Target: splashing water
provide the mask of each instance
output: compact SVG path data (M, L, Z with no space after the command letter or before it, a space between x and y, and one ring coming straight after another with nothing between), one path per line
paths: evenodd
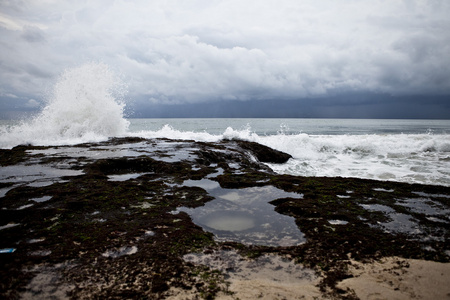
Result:
M39 115L29 122L25 122L20 125L11 128L1 134L0 143L0 148L6 148L21 144L57 145L104 140L112 136L119 136L126 133L129 123L124 117L124 106L123 97L126 89L123 83L110 69L107 65L100 63L88 63L79 67L65 70L58 79L49 98L46 106Z

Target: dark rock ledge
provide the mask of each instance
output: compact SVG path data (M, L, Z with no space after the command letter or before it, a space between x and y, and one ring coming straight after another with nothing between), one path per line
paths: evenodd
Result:
M283 163L289 159L288 155L254 143L239 141L225 141L213 143L159 139L149 140L133 138L129 139L113 139L108 142L73 146L47 147L22 146L0 152L0 248L16 248L14 253L0 254L0 298L13 299L26 295L30 296L83 299L115 299L132 298L165 299L171 287L189 291L203 298L211 299L224 288L225 276L210 269L183 261L182 256L192 252L205 252L221 249L233 249L250 258L267 253L286 255L315 270L324 277L319 285L324 295L340 299L353 299L354 293L337 289L336 283L350 276L346 270L350 259L365 261L391 256L449 262L450 188L347 178L326 178L277 175L261 162ZM183 185L184 180L200 180L207 177L217 182L225 189L271 185L288 192L303 194L303 199L283 198L271 202L277 212L293 217L308 241L304 244L288 247L249 246L232 242L216 243L212 235L193 223L187 213L172 214L179 207L198 207L213 199L203 188ZM411 230L405 229L398 219L410 220ZM112 176L123 175L122 181L111 181ZM330 220L338 220L343 223L337 225Z

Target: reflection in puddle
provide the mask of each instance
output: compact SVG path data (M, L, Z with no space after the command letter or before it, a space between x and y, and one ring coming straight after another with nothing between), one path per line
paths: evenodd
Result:
M34 243L37 243L45 241L45 238L39 238L37 239L30 239L26 242L32 244Z
M8 192L15 187L13 187L13 186L11 187L0 189L0 198L4 197L7 193Z
M395 191L392 189L386 190L388 189L380 188L373 188L374 191L381 192L386 192L391 193Z
M148 146L144 143L137 143L135 144L126 144L111 146L102 146L80 147L72 147L68 146L58 147L54 147L47 149L43 149L27 150L27 154L36 155L43 154L47 156L62 157L78 158L82 157L94 159L104 159L127 156L130 157L142 155L141 150Z
M369 211L382 212L388 216L390 220L386 222L379 222L376 226L390 233L394 232L407 234L412 236L413 239L444 241L444 236L442 231L432 229L424 227L420 224L420 215L433 222L449 223L448 215L450 211L437 202L429 199L420 198L418 199L396 199L395 205L401 205L409 210L414 214L400 213L393 208L385 205L375 204L363 204L362 207Z
M362 204L361 206L365 209L371 211L379 211L381 212L392 213L396 211L392 208L388 206L377 204Z
M422 192L413 192L411 193L416 194L423 197L433 197L446 198L450 198L450 195L440 194L430 194Z
M34 181L36 182L32 182L28 184L27 185L27 186L32 187L44 187L49 186L57 182L61 182L59 181Z
M196 224L213 233L217 241L233 241L245 244L263 245L272 246L291 246L300 244L306 241L304 236L295 223L294 218L279 214L274 210L274 206L269 203L270 201L281 198L302 198L303 195L295 193L289 193L271 186L245 188L243 189L222 189L217 182L210 180L202 180L198 181L188 180L183 183L184 186L197 186L205 189L215 200L208 202L204 206L193 209L187 208L179 208L178 211L182 211L188 213Z
M0 230L2 230L10 228L21 225L17 223L8 223L8 224L1 226L0 225Z
M35 204L26 204L28 205L24 205L17 208L17 210L22 210L33 206Z
M183 186L193 187L193 186L202 188L210 192L213 190L221 188L218 182L210 180L187 180L183 182Z
M48 201L49 200L53 197L51 196L44 196L42 197L29 199L31 200L39 203Z
M412 212L435 216L442 216L446 220L450 214L450 210L445 208L440 204L430 200L429 198L418 198L416 199L412 199L398 200L397 204L401 205L410 209Z
M217 168L215 173L210 174L205 177L207 178L213 178L224 174L224 169L219 167L220 168ZM211 167L216 167L213 165L211 165Z
M118 249L107 250L106 252L102 253L103 258L104 257L115 258L127 255L131 255L137 253L138 249L136 246L125 246Z
M50 250L36 250L38 251L34 251L27 253L31 256L47 256L51 254L53 252Z
M108 180L113 181L126 181L128 180L137 178L145 174L146 173L129 173L129 174L111 175L108 176Z
M78 170L61 169L55 168L49 166L35 165L16 165L14 166L8 166L0 168L0 182L27 182L31 184L34 181L39 181L34 184L38 186L42 186L48 185L53 183L59 179L64 176L77 176L83 174L83 172Z
M144 209L148 209L154 207L155 205L156 204L152 204L148 202L143 202L137 205L131 205L131 207L136 208Z
M132 143L128 143L117 145L102 145L82 147L73 147L69 146L59 147L54 147L47 149L42 149L28 150L26 154L35 155L41 155L57 157L72 158L103 159L109 159L127 157L137 157L143 155L147 155L154 159L169 162L175 162L186 159L193 159L197 157L194 153L197 149L191 147L187 144L183 142L170 142L160 141L157 143L149 144L148 142Z
M340 220L328 220L328 222L332 225L344 225L348 224L348 221Z
M215 230L224 231L229 231L234 232L247 230L255 227L255 220L247 213L239 211L215 211L215 212L208 214L202 218L199 219L199 222L206 225L211 228Z
M384 228L387 232L416 233L420 233L419 226L415 221L412 216L401 213L397 213L394 209L388 206L377 204L368 204L366 205L362 205L366 210L373 211L383 212L387 214L392 221L386 222L382 222L384 223L379 222L379 225Z

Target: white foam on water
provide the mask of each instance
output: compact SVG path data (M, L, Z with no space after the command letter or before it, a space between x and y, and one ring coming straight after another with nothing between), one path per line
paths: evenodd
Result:
M257 142L292 155L294 157L288 163L280 165L270 165L274 171L285 174L308 176L352 177L413 183L436 184L450 186L450 135L415 134L367 135L316 135L299 134L287 136L280 135L274 136L260 137Z
M171 125L167 124L160 129L152 131L153 130L145 130L134 132L129 132L128 135L130 136L146 138L164 138L186 140L191 140L209 142L215 142L221 140L223 137L220 135L214 135L207 132L183 131L178 130L174 129Z

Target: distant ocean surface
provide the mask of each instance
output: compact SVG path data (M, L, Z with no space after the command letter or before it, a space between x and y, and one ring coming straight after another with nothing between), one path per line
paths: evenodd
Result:
M311 135L353 135L376 134L450 134L450 120L407 120L403 119L399 120L387 119L309 119L275 119L271 118L267 119L262 118L254 119L241 118L241 119L228 118L218 119L171 119L166 118L162 119L127 119L130 123L128 130L131 132L149 131L157 131L167 125L178 131L189 132L206 132L210 134L216 135L224 133L228 127L240 130L248 130L259 135L296 134L303 133Z
M413 183L419 183L450 186L450 120L398 120L344 119L127 119L119 121L126 123L126 128L114 134L108 134L94 128L90 131L84 127L82 132L76 131L76 134L61 134L61 130L50 133L46 130L40 132L32 126L14 124L10 121L0 121L0 147L6 148L25 143L40 145L60 145L87 142L103 141L112 136L122 137L131 136L149 138L165 138L214 142L223 139L239 139L257 142L292 155L293 159L282 165L269 165L277 173L307 176L331 176L352 177Z

